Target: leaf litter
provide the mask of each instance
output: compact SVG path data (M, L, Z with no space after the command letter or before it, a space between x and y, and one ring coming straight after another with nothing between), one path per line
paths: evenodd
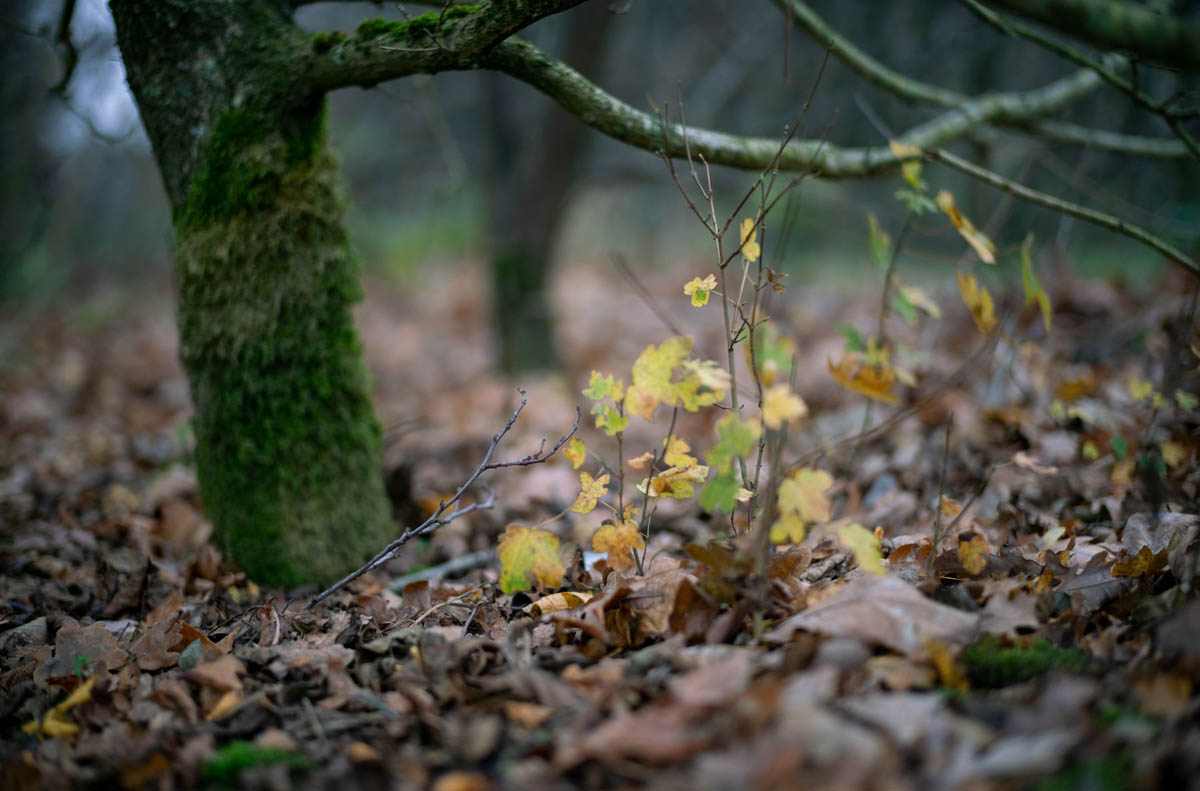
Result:
M591 370L622 371L646 351L630 382L637 416L683 405L668 444L623 412L615 379L603 385L597 422L556 466L495 478L498 506L437 532L309 612L302 593L259 589L212 546L188 457L186 386L175 360L170 316L114 320L98 335L53 325L39 328L37 349L0 375L0 518L4 526L0 646L0 710L5 788L60 786L318 788L340 784L439 789L574 788L1156 787L1200 775L1200 629L1194 589L1198 565L1195 364L1178 379L1180 396L1137 384L1156 372L1127 340L1165 349L1181 302L1158 293L1152 303L1093 281L1058 289L1053 332L1037 346L1006 344L906 420L842 450L832 444L860 425L864 405L837 384L887 404L899 397L888 361L861 355L830 377L825 361L840 355L835 319L873 320L871 299L831 302L804 294L776 318L798 342L770 370L795 377L763 403L770 430L790 429L797 449L825 447L785 476L766 586L755 583L752 548L728 516L743 502L738 464L758 446L757 422L690 412L724 387L699 364L675 382L667 374L691 350L713 356L721 344L665 275L646 280L695 338L646 347L663 333L652 318L622 319L626 296L606 292L597 274L580 269L563 294L567 359L587 360L567 388L552 379L529 384L532 425L519 427L512 441L536 448L542 435L557 436ZM379 286L361 316L381 414L410 420L389 433L389 480L405 480L397 518L452 490L511 405L510 387L490 374L486 355L461 356L454 371L429 367L442 343L487 347L476 277L463 271L411 305ZM945 375L970 351L963 340L1000 317L984 291L963 287L970 309L948 317L918 366ZM615 508L619 470L582 474L578 468L619 431L642 471L624 474L657 504L649 536L639 530L642 499ZM1027 324L1043 324L1049 299L1038 281L1026 277ZM706 481L686 440L711 435L722 438L704 457L713 473ZM424 565L447 572L391 590L390 580ZM498 556L523 544L533 548L505 579ZM393 347L399 336L423 351L409 358ZM482 565L447 563L488 550ZM1136 327L1107 319L1135 313Z

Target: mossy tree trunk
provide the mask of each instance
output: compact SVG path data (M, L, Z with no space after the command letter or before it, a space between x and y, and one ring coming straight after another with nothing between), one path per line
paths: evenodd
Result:
M302 65L294 56L305 36L293 23L287 3L248 0L112 0L124 63L169 194L175 217L181 351L195 406L196 463L204 506L222 545L256 581L280 585L330 582L388 542L393 530L380 473L380 430L370 405L368 380L350 309L360 297L357 266L348 248L338 167L325 142L323 97L299 90Z

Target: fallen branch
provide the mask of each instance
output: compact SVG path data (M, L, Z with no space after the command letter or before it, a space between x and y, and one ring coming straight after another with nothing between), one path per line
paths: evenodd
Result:
M390 559L401 546L413 538L428 534L456 519L473 511L489 509L494 505L495 496L489 489L485 500L463 507L457 505L464 494L485 471L514 466L529 466L546 462L577 432L582 411L577 404L575 421L571 430L560 438L553 448L546 452L544 439L538 452L513 461L491 462L492 457L501 440L513 426L527 403L526 392L518 387L521 400L505 425L492 439L483 459L474 471L449 499L441 501L434 513L418 526L407 529L366 563L311 599L306 608L310 609L346 585Z

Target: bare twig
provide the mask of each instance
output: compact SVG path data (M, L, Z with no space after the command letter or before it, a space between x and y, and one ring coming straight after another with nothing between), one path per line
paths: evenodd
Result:
M571 430L560 438L553 448L546 452L543 445L537 453L516 460L504 462L491 462L492 457L502 438L510 431L527 403L525 390L518 388L521 398L520 402L502 429L492 439L483 459L474 471L449 499L441 501L434 513L418 526L407 529L365 564L349 574L310 600L306 609L310 609L333 593L390 559L399 548L413 538L430 533L450 522L473 511L491 508L494 504L494 494L489 491L485 500L463 507L457 505L464 494L479 478L484 472L495 469L517 466L527 466L543 463L551 458L577 431L581 417L581 409L577 404L575 421Z

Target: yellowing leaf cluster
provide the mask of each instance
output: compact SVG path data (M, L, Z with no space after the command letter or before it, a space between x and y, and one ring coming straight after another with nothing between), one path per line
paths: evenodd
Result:
M687 359L693 343L689 336L677 336L668 339L658 346L649 345L634 363L631 384L625 394L624 403L625 411L650 420L659 403L669 406L681 405L689 412L697 411L700 407L714 404L723 397L730 381L728 375L713 362Z

